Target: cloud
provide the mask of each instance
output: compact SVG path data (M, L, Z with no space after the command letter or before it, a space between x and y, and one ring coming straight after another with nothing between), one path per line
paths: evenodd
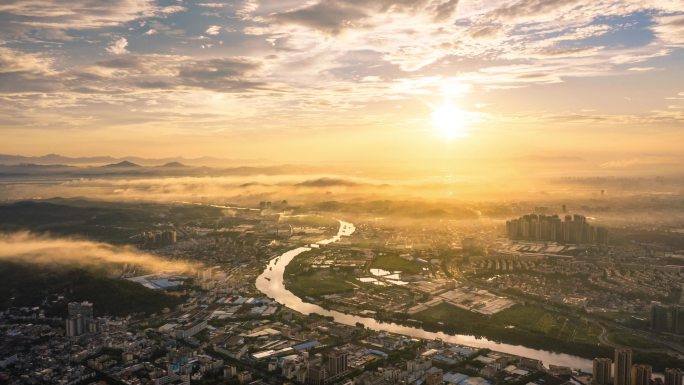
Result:
M174 5L172 6L168 6L164 7L159 10L160 13L166 15L182 12L188 10L184 7L179 5Z
M116 104L118 98L131 100L127 95L142 90L147 91L149 96L159 97L148 92L160 91L197 89L229 93L249 92L261 90L268 91L280 91L285 89L285 85L264 81L259 78L262 64L255 60L241 57L226 57L202 60L184 56L168 55L135 55L128 52L126 38L118 38L107 48L107 52L117 56L111 59L101 61L82 67L75 66L62 71L52 68L53 62L38 55L22 53L0 47L0 80L5 77L8 81L0 81L0 93L33 92L55 92L54 98L42 97L43 102L62 99L65 107L74 106L74 98L83 99L84 104L101 102ZM139 92L136 97L145 97ZM172 99L175 95L166 95ZM56 107L55 103L49 107Z
M204 81L212 81L235 77L243 75L260 67L258 63L249 60L237 58L224 58L220 59L200 60L186 62L180 66L179 73L180 77L186 79L199 82Z
M120 37L111 43L106 49L106 51L115 55L122 55L130 52L125 48L128 46L128 42L126 38L122 37Z
M179 273L195 271L198 265L190 262L167 260L157 256L142 252L132 246L115 246L108 244L73 238L58 238L26 232L0 234L0 260L34 264L52 264L75 265L87 267L99 267L110 264L121 265L125 264L137 266L151 272L168 272Z
M224 3L220 3L213 2L209 3L197 3L198 6L206 8L223 8L227 5Z
M331 34L337 34L344 30L349 29L372 26L363 23L379 13L410 13L421 12L429 14L431 18L437 21L446 21L453 17L459 0L380 0L371 2L356 0L322 0L316 3L270 15L268 19L276 23L300 25Z
M17 17L17 22L36 27L46 27L60 29L86 29L99 28L119 25L139 18L152 16L162 11L153 0L122 0L118 1L96 0L4 0L0 5L0 13L5 13Z
M213 25L206 29L205 33L208 35L218 35L220 32L221 27L217 25Z
M604 169L622 169L644 167L654 167L670 166L674 165L679 166L682 164L682 159L678 159L669 157L636 157L633 158L614 160L602 163L600 167Z
M660 39L669 46L680 47L684 47L684 15L670 15L656 18L656 22L652 27L653 30L658 37Z
M55 90L55 84L50 80L57 72L53 69L54 61L52 58L46 57L40 54L30 53L25 53L11 48L0 47L0 94L6 93L8 94L30 92L50 92Z
M0 46L0 74L5 73L21 73L44 74L52 72L51 68L54 61L50 58L46 58L37 54L31 54Z
M479 96L495 106L509 104L500 93L543 84L566 84L572 96L572 79L611 75L632 76L653 66L652 59L671 55L682 42L680 0L538 0L472 1L438 0L242 0L231 3L204 0L195 7L183 7L184 2L165 2L169 7L142 0L107 2L100 0L7 0L0 5L0 33L11 51L0 59L2 105L0 112L10 112L0 127L17 127L22 120L30 127L45 127L48 120L73 127L130 125L157 122L182 133L197 120L208 132L233 130L254 120L272 130L319 126L369 127L379 122L384 125L393 118L370 111L380 104L416 104L445 95L451 85L466 85L474 103ZM88 45L107 37L118 40L106 52L119 55L109 62L86 54ZM207 38L231 30L230 42L211 41L211 52L197 53L197 45L188 43L197 36L198 26ZM136 43L150 55L129 54L127 44L143 34L147 35ZM201 12L218 9L224 20L207 22ZM648 40L625 41L634 33L642 33ZM676 115L659 111L653 117L662 120ZM169 18L169 14L187 11L183 17ZM565 111L555 111L555 116L572 116ZM665 66L659 71L665 76L671 71Z
M248 79L248 75L256 71L261 67L259 63L247 59L239 58L222 58L220 59L198 60L191 60L183 62L178 69L178 74L177 78L181 85L185 86L224 91L224 92L237 91L246 91L250 89L268 88L268 83Z
M434 19L437 21L441 21L448 20L452 18L456 12L457 7L459 3L459 0L448 0L441 3L435 4L434 15Z
M46 184L38 186L22 184L0 185L0 195L4 199L19 200L34 196L87 197L94 199L109 201L201 202L242 202L246 204L252 204L264 199L285 199L297 201L329 199L325 193L334 192L340 198L361 197L365 195L377 193L390 194L397 191L391 191L373 179L350 177L304 169L285 171L275 166L271 171L258 168L252 169L247 167L242 170L235 169L232 175L227 173L222 176L181 176L175 177L139 175L139 177L121 177L114 175L91 178L76 179L56 184Z
M576 4L581 2L581 0L520 0L501 7L493 11L490 15L499 18L509 20L523 18L529 18L534 16L543 15L555 14L564 10L575 6Z
M655 67L632 67L628 68L628 71L637 72L644 72L651 71L655 69Z
M355 23L368 15L362 9L350 6L344 3L325 1L306 7L273 15L272 20L276 22L287 24L296 24L320 30L327 33L339 33L344 27L351 28L356 27Z

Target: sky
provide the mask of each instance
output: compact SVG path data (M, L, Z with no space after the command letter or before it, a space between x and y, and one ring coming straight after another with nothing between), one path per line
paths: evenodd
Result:
M235 0L231 1L143 0L3 0L0 7L0 153L30 155L57 153L71 156L114 155L262 158L283 162L427 163L456 169L466 164L486 164L490 169L515 159L527 159L553 170L554 164L580 158L584 167L610 171L684 166L681 148L684 131L684 0L370 0Z

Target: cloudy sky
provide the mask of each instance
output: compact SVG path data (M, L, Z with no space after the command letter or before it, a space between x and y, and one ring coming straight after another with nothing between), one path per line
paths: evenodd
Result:
M575 155L605 169L680 164L684 125L684 0L311 0L203 0L3 0L0 9L0 152L34 155L52 152L69 155L216 156L235 158L267 158L280 161L347 160L379 161L537 157L560 160ZM458 119L457 135L443 135L433 116L441 108L449 119Z

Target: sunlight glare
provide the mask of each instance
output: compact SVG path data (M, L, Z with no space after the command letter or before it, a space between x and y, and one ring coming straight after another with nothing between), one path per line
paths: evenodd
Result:
M446 140L450 141L467 135L467 113L454 104L446 101L444 104L433 109L431 116L432 123L437 132L437 135Z

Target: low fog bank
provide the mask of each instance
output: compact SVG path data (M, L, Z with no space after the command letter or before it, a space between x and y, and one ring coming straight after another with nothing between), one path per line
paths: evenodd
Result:
M287 200L303 203L333 200L363 200L404 199L471 202L484 201L531 201L544 202L568 199L596 199L619 198L641 195L675 196L684 194L684 178L674 177L614 178L610 177L590 178L565 177L551 180L515 177L490 179L437 174L405 179L373 178L334 174L294 175L281 175L237 177L233 176L185 176L181 177L167 176L148 178L124 178L120 177L28 180L11 180L0 178L0 200L9 201L57 197L72 198L77 197L113 201L148 201L159 202L192 201L211 203L232 202L253 205L263 201Z
M122 265L126 264L139 267L146 271L153 272L182 273L195 271L199 265L187 262L167 260L157 256L143 252L131 246L117 246L85 240L72 238L59 238L27 232L0 233L0 261L5 261L39 265L56 265L75 266L89 268L99 268L114 265Z

